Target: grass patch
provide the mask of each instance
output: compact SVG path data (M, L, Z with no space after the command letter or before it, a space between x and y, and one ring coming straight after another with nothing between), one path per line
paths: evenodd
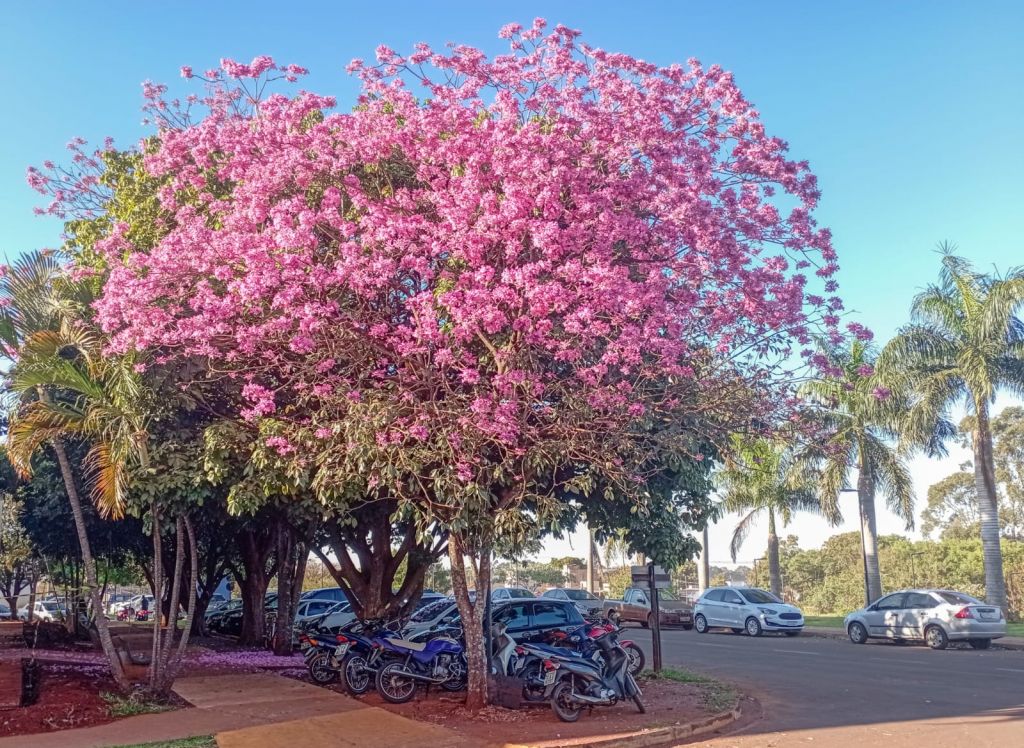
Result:
M199 736L177 740L120 746L115 748L216 748L217 744L214 736Z
M666 680L699 686L705 707L710 711L716 713L731 709L735 706L738 699L738 694L736 690L727 684L707 676L676 668L665 668L659 673L645 671L641 677L646 680Z
M169 711L175 708L171 705L166 703L147 700L134 695L128 696L110 692L101 692L100 696L106 702L110 716L119 718Z
M805 616L804 618L806 627L843 628L844 616Z

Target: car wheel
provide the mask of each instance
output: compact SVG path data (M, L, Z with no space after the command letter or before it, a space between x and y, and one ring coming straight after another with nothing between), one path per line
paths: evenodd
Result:
M701 634L707 633L709 628L706 618L703 614L698 614L694 620L694 627L697 632Z
M644 628L652 628L655 624L655 615L652 613L648 615L646 624L644 624Z
M848 634L851 641L856 644L865 644L868 639L868 633L864 625L855 621L848 626Z
M948 645L948 637L944 630L939 625L931 625L925 631L925 640L928 646L934 650L944 650Z
M974 649L979 650L984 650L989 648L991 644L992 640L988 638L976 638L968 640L969 645Z
M644 620L640 621L640 625L645 629L649 628L650 624L650 616L648 616L648 618Z
M762 633L762 627L755 617L751 617L746 620L744 628L747 634L752 637L759 637Z

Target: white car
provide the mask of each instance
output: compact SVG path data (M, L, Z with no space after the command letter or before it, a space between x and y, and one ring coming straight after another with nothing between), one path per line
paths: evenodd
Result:
M736 633L745 632L751 636L759 636L765 632L781 632L788 636L796 636L803 630L804 618L799 608L785 603L773 594L761 589L741 587L719 587L706 590L694 605L694 627L698 633L706 633L712 628L729 628Z
M973 649L987 649L993 640L1006 636L1006 621L1000 608L985 603L962 592L936 589L913 589L894 592L879 599L871 605L849 614L843 623L852 643L863 644L870 638L882 638L896 641L913 640L922 641L933 649L942 650L952 641L966 641Z
M66 612L64 608L59 602L52 600L45 601L36 601L33 607L33 617L35 620L48 621L62 621ZM22 620L28 620L28 606L26 605L19 609L18 616Z

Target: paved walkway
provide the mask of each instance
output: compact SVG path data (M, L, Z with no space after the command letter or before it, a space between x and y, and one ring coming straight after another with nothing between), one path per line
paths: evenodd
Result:
M292 748L296 745L359 746L369 748L472 748L475 744L441 727L415 722L382 709L369 707L332 691L291 679L269 674L237 674L181 678L175 685L175 692L192 704L193 708L128 718L96 727L0 739L0 748L105 748L215 734L221 748Z

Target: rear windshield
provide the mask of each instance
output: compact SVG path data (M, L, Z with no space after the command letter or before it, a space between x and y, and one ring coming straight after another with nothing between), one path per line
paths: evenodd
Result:
M411 621L416 622L422 622L431 620L442 612L452 604L448 601L443 599L429 604L425 606L418 611L411 617Z
M936 594L947 603L953 605L975 605L982 604L981 601L962 593L946 591L937 591Z
M581 601L595 600L597 599L594 595L584 590L566 589L562 591L570 600Z
M748 602L755 604L777 603L782 602L772 594L763 590L755 589L740 589L740 593L746 598Z

